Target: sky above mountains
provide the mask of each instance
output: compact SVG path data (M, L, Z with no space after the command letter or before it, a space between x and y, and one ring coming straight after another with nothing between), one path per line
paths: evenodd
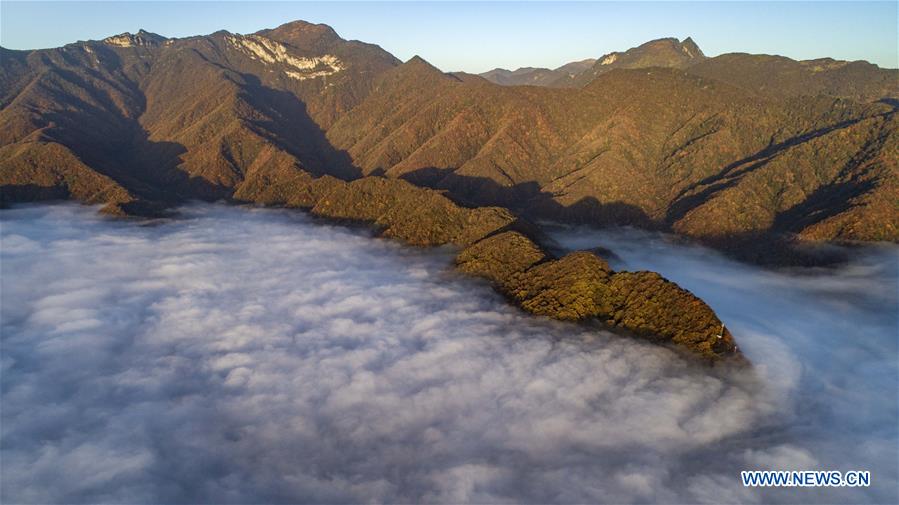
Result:
M221 29L246 34L298 19L331 25L344 38L376 43L405 61L416 53L445 71L481 72L497 67L543 66L553 68L564 63L627 49L654 38L692 36L707 55L735 52L778 54L801 60L828 56L848 60L864 59L890 69L899 67L896 2L494 2L248 2L162 2L4 1L0 1L0 46L13 49L32 49L60 46L77 40L100 39L119 32L143 29L171 37L207 34Z

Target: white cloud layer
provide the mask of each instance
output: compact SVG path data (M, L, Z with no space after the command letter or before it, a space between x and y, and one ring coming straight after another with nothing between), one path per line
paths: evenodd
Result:
M41 206L2 211L2 296L2 402L0 500L5 503L102 502L131 503L552 502L556 503L897 502L897 374L895 249L872 255L840 271L787 276L735 264L706 251L674 246L652 238L577 230L558 237L570 246L610 245L632 266L657 269L712 303L756 365L751 372L697 367L669 351L642 342L531 317L510 306L482 284L451 272L449 251L416 251L353 230L316 223L299 213L204 206L188 208L186 219L149 226L105 220L82 206ZM740 469L872 469L874 485L868 489L748 490L739 485Z

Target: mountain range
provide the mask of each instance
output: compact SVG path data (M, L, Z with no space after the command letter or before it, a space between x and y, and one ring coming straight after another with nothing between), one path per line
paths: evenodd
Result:
M690 37L680 41L674 37L654 40L623 52L608 53L599 58L571 62L553 70L542 68L525 67L512 71L498 68L478 75L491 82L502 85L530 85L554 87L583 87L604 73L617 69L636 69L653 67L674 68L696 75L715 79L764 95L775 96L824 95L849 98L859 101L874 101L885 98L895 98L898 77L895 70L882 69L865 61L846 62L827 58L799 61L780 56L731 53L712 58L707 57Z
M298 21L248 35L225 32L175 39L141 31L35 51L0 50L0 196L3 204L65 198L103 206L112 215L156 215L190 199L233 201L304 208L324 218L371 223L387 235L418 245L454 244L462 248L457 261L461 270L484 277L525 310L561 319L598 318L610 327L676 343L708 358L735 352L733 339L705 303L655 273L613 272L600 258L575 252L558 259L534 222L548 220L595 225L630 225L673 232L764 264L816 261L802 246L821 241L896 241L899 237L899 146L896 111L899 101L899 72L862 62L796 61L777 56L733 54L707 58L692 40L663 39L547 72L494 72L486 76L443 72L417 56L403 62L376 45L343 39L329 26Z
M502 85L524 85L547 86L563 86L584 72L592 68L597 60L592 58L571 62L554 69L529 67L523 67L512 71L505 69L497 68L477 75L491 82Z
M297 22L247 35L222 32L174 40L143 31L37 51L0 50L0 182L5 203L60 197L107 204L109 212L134 213L193 198L258 201L262 188L304 174L349 180L370 174L396 177L442 191L464 205L501 205L530 218L605 225L634 225L676 232L760 261L781 261L770 249L756 250L759 243L832 240L842 241L897 240L899 233L896 115L899 73L863 62L795 61L780 56L727 54L708 59L692 40L662 39L619 53L607 53L562 86L498 86L479 76L444 73L417 56L404 63L374 44L343 40L329 26Z
M675 38L664 38L651 41L623 52L608 53L597 59L589 59L569 63L552 70L540 68L521 68L513 72L498 68L478 75L492 82L503 85L532 85L556 87L582 87L600 75L615 69L627 69L659 67L685 69L705 59L705 55L691 38L680 41Z

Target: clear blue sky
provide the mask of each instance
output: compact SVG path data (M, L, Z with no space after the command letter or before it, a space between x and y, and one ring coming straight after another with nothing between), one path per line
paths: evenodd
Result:
M376 43L403 60L417 54L446 71L463 70L477 73L495 67L552 66L628 48L658 37L692 37L709 56L733 51L778 54L801 60L826 56L848 60L863 59L891 68L899 67L897 32L897 2L601 2L590 3L530 2L433 2L429 3L339 2L82 2L15 2L0 0L0 46L17 49L54 47L78 40L95 39L141 28L170 37L206 34L222 29L245 34L297 19L329 24L344 38Z

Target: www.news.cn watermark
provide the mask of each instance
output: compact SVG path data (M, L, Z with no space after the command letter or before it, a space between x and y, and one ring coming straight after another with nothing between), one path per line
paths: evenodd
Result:
M837 471L741 471L741 477L744 487L870 487L871 475L870 471L849 471L845 472Z

